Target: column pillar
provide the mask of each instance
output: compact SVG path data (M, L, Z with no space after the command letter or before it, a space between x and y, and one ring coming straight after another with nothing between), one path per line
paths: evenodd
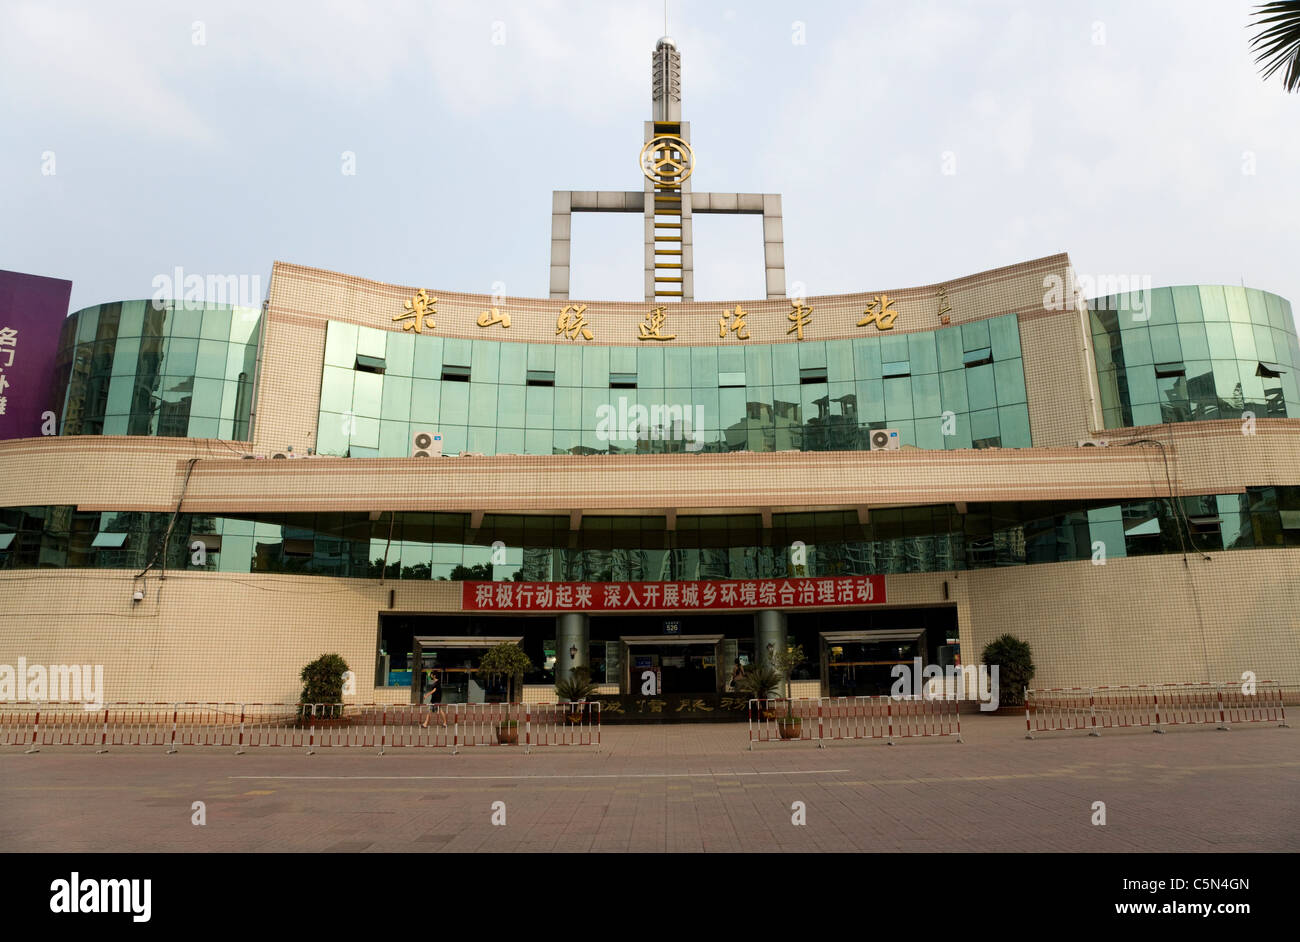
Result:
M575 666L589 666L589 615L579 612L571 612L558 615L556 619L556 655L555 676L557 681L567 679L571 676L569 672ZM577 651L576 657L570 654L570 649L576 647Z
M787 620L785 614L776 610L763 610L754 614L754 630L756 657L760 662L770 661L773 655L786 649L787 641ZM771 652L767 649L771 644Z

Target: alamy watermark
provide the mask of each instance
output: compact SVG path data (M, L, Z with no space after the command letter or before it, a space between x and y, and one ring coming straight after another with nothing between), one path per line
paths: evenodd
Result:
M640 404L630 404L626 397L620 397L617 405L603 404L596 409L596 439L605 442L653 440L684 441L686 451L696 452L702 449L704 442L702 431L704 420L702 405L655 404L648 407Z
M898 664L891 667L891 676L895 681L889 694L894 698L947 699L976 699L980 701L980 711L997 711L999 704L999 665L949 665L945 667L933 664L924 665L921 657L914 657L912 665Z
M152 306L154 310L164 310L170 302L177 310L201 310L212 304L242 307L260 307L263 299L260 276L245 274L186 274L181 266L177 266L172 273L160 273L153 278Z
M52 665L28 664L26 657L19 657L16 665L0 664L0 701L49 701L82 702L88 711L98 709L103 706L103 665Z
M1069 268L1065 279L1054 273L1043 277L1043 309L1061 311L1076 308L1081 301L1091 310L1097 310L1102 299L1110 299L1114 310L1124 313L1132 313L1134 321L1147 321L1151 315L1152 279L1151 275L1125 274L1080 274Z

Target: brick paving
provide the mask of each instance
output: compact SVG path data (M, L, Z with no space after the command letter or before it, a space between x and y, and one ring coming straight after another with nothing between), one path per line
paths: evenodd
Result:
M1022 718L963 717L964 745L946 739L832 744L769 743L748 751L746 726L738 724L606 727L600 748L545 747L525 756L519 746L392 752L382 758L362 749L323 751L313 756L281 748L235 756L229 748L189 749L168 757L160 748L116 748L103 756L83 748L49 747L37 755L0 749L0 851L338 851L519 851L1176 851L1209 852L1300 851L1300 733L1268 726L1173 731L1161 737L1142 731L1107 731L1101 738L1062 732L1026 742ZM191 825L192 802L206 802L207 825ZM1106 802L1107 825L1091 825L1094 801ZM807 826L791 824L793 802L805 803ZM505 802L506 825L492 825L492 804Z

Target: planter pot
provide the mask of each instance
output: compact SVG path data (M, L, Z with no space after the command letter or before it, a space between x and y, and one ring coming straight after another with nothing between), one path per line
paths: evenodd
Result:
M499 744L506 744L513 745L518 743L519 734L518 727L511 727L499 726L497 729L497 738Z
M801 732L801 722L798 720L789 721L782 719L777 721L778 729L780 736L783 740L796 739L800 738Z

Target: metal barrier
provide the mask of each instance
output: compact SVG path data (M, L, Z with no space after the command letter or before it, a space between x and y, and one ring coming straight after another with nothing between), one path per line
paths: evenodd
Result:
M95 706L89 710L82 703L0 702L0 746L27 746L30 753L51 745L96 746L99 753L118 746L161 746L171 755L184 746L231 746L239 755L258 747L303 748L308 755L325 748L371 748L381 755L391 748L450 748L454 754L463 746L522 744L526 753L535 745L600 745L600 703L590 702L535 705L513 704L439 704L435 711L427 705L356 704L121 702Z
M883 739L892 746L896 739L949 736L961 743L959 703L956 699L902 698L878 696L791 699L752 699L749 703L749 749L757 742L782 741L816 741L822 749L828 741Z
M1217 729L1228 730L1230 723L1275 723L1286 727L1283 688L1273 681L1258 681L1254 693L1246 694L1242 682L1226 683L1202 682L1146 685L1026 689L1026 739L1033 739L1035 733L1087 730L1090 736L1099 736L1102 729L1149 728L1156 733L1164 733L1163 727L1186 725L1215 725Z
M599 745L601 741L601 704L597 701L584 702L566 702L554 704L533 704L526 707L526 723L525 738L526 750L534 745Z

